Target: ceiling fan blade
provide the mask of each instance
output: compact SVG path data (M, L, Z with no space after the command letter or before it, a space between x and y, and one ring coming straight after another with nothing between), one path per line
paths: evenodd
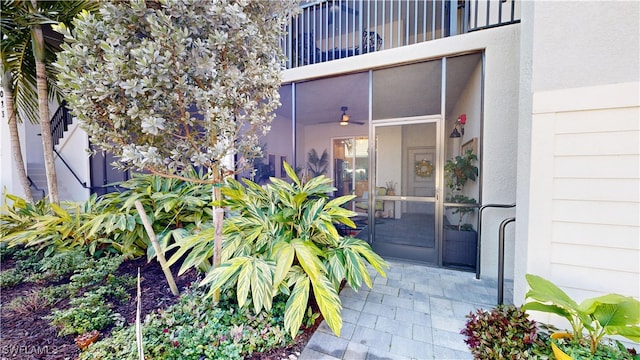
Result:
M360 125L365 125L366 123L367 122L356 121L350 120L349 123Z

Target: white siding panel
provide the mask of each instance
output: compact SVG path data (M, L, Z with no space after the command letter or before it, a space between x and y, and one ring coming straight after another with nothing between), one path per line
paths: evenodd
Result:
M561 134L555 137L556 156L567 156L578 155L582 156L589 155L622 155L637 154L640 135L640 131L626 131L622 132L583 133Z
M638 263L636 263L634 268L628 270L632 271L615 271L588 268L588 276L585 276L585 268L565 265L563 264L552 264L552 270L555 284L562 287L568 292L573 292L568 289L587 289L593 291L586 297L593 297L609 293L623 293L632 295L638 297L640 296L640 284L638 281L638 275L640 271Z
M552 264L561 264L574 266L583 268L582 271L585 275L592 269L611 270L619 272L626 272L633 273L637 268L640 257L640 251L636 250L588 246L568 244L552 244L552 251L551 260ZM587 289L594 289L592 286ZM617 282L617 279L611 279Z
M558 179L554 179L553 188L553 199L604 201L640 202L640 179L590 179L568 178L562 178Z
M640 177L640 155L617 155L615 156L574 156L558 157L554 159L554 178L612 178L635 179Z
M630 202L605 202L585 201L557 200L553 202L552 217L553 221L557 221L581 223L604 224L630 226L639 226L640 214L638 203Z
M557 115L560 120L555 124L556 130L556 134L596 132L603 132L636 131L640 130L640 110L636 107L630 107L628 108L604 109L589 111L576 111L560 113Z
M555 243L580 244L587 246L593 246L617 248L631 249L636 250L640 249L640 227L636 226L617 226L597 224L581 224L561 222L554 222L552 226L552 237L551 241Z

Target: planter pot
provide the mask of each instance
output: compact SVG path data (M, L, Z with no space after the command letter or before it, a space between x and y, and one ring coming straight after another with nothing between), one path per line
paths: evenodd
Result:
M573 337L573 335L569 333L563 332L558 332L560 333L555 333L551 334L551 345L554 355L557 360L572 360L572 357L568 355L564 352L556 345L554 340L559 339L569 339Z
M477 260L477 231L464 231L448 228L444 228L444 235L443 264L445 265L475 269Z

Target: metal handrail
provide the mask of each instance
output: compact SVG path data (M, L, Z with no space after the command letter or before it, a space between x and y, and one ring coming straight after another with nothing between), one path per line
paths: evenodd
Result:
M39 188L32 179L28 176L27 175L28 182L29 180L30 187L32 187L36 189L36 190L41 192L42 194L42 198L45 198L46 193L44 189Z
M515 222L516 218L512 217L513 218L508 218L502 221L500 225L499 236L499 249L498 254L499 258L498 273L498 305L502 305L504 302L504 234L506 225L512 222Z
M91 188L86 185L86 182L83 182L75 172L65 160L58 151L54 148L53 151L72 174L84 189L89 189Z
M480 279L481 266L481 243L482 233L481 229L482 225L482 218L483 210L487 208L512 208L516 206L516 202L511 204L489 204L481 206L478 213L478 237L476 255L477 253L476 272L476 279Z

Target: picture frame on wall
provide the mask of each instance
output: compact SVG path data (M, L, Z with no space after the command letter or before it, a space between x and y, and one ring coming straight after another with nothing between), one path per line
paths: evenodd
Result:
M274 154L268 154L269 173L269 177L276 177L276 155Z
M475 137L462 144L460 148L460 153L461 155L465 154L467 150L471 149L473 154L477 156L478 154L478 139L479 138Z

